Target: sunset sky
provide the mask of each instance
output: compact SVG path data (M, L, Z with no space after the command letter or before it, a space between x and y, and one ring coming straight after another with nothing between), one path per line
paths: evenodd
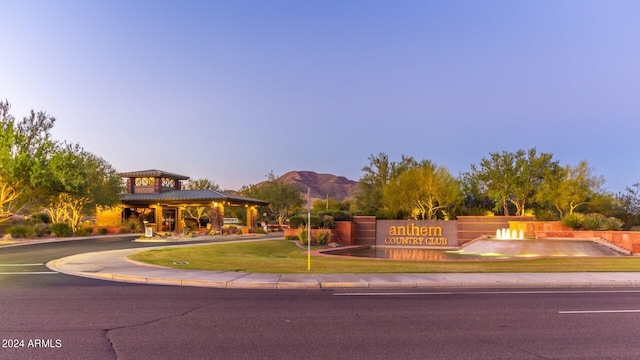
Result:
M515 1L374 1L276 1L44 0L0 0L2 20L0 59L0 98L11 102L13 115L21 119L30 109L43 110L58 119L52 132L56 139L75 142L111 163L119 172L158 169L214 181L227 190L263 181L271 170L278 176L292 170L307 170L359 179L370 155L386 153L394 161L404 155L431 160L458 175L491 153L533 148L551 154L563 165L576 165L584 159L606 180L605 188L616 193L640 180L640 1Z

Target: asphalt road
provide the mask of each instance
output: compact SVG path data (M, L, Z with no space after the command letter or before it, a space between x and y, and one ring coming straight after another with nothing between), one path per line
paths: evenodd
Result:
M571 289L499 291L482 289L427 291L281 290L236 290L124 284L49 273L38 265L54 258L75 253L131 246L131 242L112 239L105 241L85 241L0 249L0 264L23 264L28 266L2 266L0 280L0 359L394 359L636 359L640 357L638 330L640 326L640 289Z

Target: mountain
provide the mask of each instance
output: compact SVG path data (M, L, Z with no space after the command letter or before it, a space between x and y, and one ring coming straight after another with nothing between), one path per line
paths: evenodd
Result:
M360 184L356 181L347 179L346 177L329 174L321 174L311 171L290 171L279 177L280 180L294 185L299 188L306 198L307 189L309 188L312 201L319 199L325 200L327 196L340 201L354 199Z

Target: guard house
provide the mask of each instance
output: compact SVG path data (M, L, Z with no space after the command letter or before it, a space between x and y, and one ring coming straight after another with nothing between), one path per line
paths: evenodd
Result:
M210 207L210 221L212 228L223 228L224 206L235 207L245 207L247 212L247 226L251 231L255 231L257 226L257 207L268 205L268 202L250 198L228 194L212 190L182 190L181 181L187 181L189 177L155 169L149 170L120 173L119 175L126 179L126 191L122 198L123 214L124 220L133 216L141 217L157 232L182 231L184 226L182 221L184 209L188 207Z

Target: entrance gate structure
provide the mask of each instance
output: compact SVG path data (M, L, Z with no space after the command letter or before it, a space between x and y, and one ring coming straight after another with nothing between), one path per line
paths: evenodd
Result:
M135 216L142 217L155 232L183 231L185 225L181 220L187 207L204 207L210 209L210 221L212 228L221 230L223 226L224 212L224 207L246 207L247 227L252 233L257 227L257 207L269 205L266 201L210 190L183 190L181 181L188 180L188 176L181 175L155 169L122 173L118 174L126 179L126 191L121 200L123 208L123 220Z

